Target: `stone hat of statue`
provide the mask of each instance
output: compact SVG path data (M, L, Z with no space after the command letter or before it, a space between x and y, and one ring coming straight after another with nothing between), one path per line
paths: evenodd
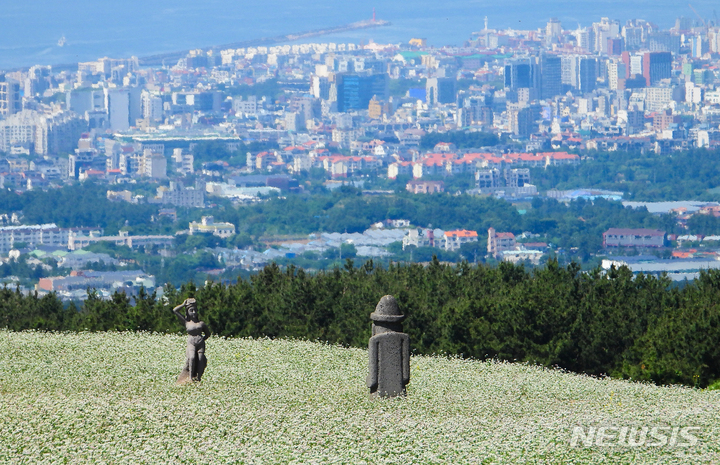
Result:
M405 319L405 315L401 314L399 307L394 297L390 295L385 295L378 303L374 312L370 314L371 320L381 322L397 323L402 321Z

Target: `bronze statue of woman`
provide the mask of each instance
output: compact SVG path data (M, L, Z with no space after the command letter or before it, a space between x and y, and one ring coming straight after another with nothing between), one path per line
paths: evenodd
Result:
M188 334L186 354L186 363L184 368L178 378L177 383L182 384L193 381L200 381L207 364L207 360L205 354L205 340L210 337L210 331L207 325L198 318L197 304L195 298L188 298L181 304L177 306L172 310L177 316L185 327ZM186 310L186 316L182 315L179 311L183 306Z

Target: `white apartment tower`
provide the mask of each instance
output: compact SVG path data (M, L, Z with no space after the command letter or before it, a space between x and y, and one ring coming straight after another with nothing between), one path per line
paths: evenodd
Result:
M161 121L163 118L163 103L160 97L147 91L142 91L142 112L143 118L153 121Z
M105 106L108 116L108 121L110 129L114 131L125 131L129 129L130 125L130 96L128 90L123 88L105 88Z
M6 80L4 76L0 74L0 115L5 116L9 116L19 112L22 110L22 101L20 95L20 83L10 80Z

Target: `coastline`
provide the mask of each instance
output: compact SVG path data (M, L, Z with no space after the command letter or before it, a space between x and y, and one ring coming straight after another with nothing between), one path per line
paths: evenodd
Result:
M392 22L379 20L365 20L351 23L344 25L276 36L260 38L220 45L201 47L195 48L205 51L218 51L233 48L242 48L273 45L313 37L367 28L390 26ZM165 66L186 56L191 50L184 50L146 56L138 58L139 65L144 67L157 66ZM76 71L78 67L78 62L51 65L54 71ZM0 71L5 72L28 71L30 66L1 70Z

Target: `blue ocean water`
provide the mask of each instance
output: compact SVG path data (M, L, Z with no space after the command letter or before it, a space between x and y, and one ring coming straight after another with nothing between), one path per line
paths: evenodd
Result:
M474 31L482 30L485 15L491 28L535 29L544 25L550 17L558 17L566 29L575 29L578 24L586 26L604 16L620 20L639 18L654 22L664 29L670 28L678 16L696 18L687 3L664 0L559 0L544 2L525 0L386 0L375 3L341 0L257 0L127 0L108 2L93 0L52 1L46 0L0 0L0 70L39 64L54 64L93 60L103 56L117 57L142 56L335 26L370 18L374 6L378 18L391 21L392 26L347 32L313 39L313 41L399 43L414 37L425 37L432 46L459 45ZM709 0L693 0L692 5L707 21L713 18L717 3ZM62 47L57 44L63 35L67 41Z

